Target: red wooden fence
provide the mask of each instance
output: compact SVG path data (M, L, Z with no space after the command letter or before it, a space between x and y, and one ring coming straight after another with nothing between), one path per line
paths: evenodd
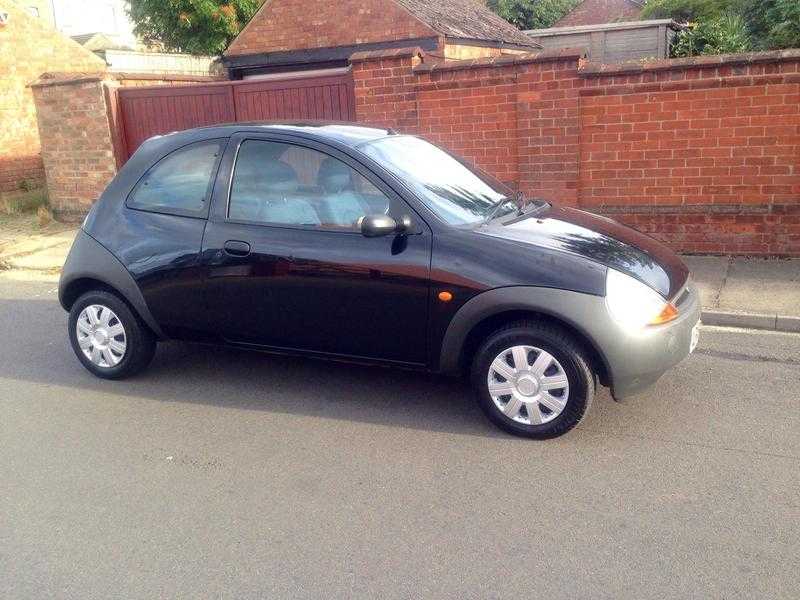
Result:
M150 136L196 127L231 122L272 120L300 120L317 119L351 121L355 120L355 107L352 76L349 74L278 80L224 82L211 84L120 88L118 92L120 118L119 123L127 159Z

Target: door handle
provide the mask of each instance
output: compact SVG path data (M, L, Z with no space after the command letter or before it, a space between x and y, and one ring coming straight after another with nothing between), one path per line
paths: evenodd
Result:
M251 249L250 244L242 241L233 240L225 241L224 248L225 253L232 256L241 257L249 256Z

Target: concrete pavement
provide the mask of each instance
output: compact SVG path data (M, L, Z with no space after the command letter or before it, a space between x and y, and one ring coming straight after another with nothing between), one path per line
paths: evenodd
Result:
M53 234L32 234L0 245L0 273L5 272L6 277L20 280L57 281L62 267L77 232L75 228Z
M0 597L81 599L196 598L637 598L800 598L800 335L703 328L699 350L643 396L621 406L601 392L584 424L567 436L547 443L508 438L488 424L461 383L389 369L372 369L181 344L163 344L150 371L126 382L100 381L85 372L71 353L53 284L0 281Z
M766 259L735 257L683 256L684 260L690 268L700 290L704 309L703 320L707 324L800 332L800 259Z

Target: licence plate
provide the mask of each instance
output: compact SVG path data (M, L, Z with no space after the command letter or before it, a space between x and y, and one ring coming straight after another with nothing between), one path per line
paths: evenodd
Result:
M694 327L691 334L690 351L689 349L690 354L694 352L699 342L700 329L701 323L699 320L698 323Z

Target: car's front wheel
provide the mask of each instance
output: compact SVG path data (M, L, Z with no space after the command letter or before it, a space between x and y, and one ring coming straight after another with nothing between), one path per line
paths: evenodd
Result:
M70 342L77 357L84 367L96 376L107 379L120 379L131 376L145 368L151 361L155 352L156 342L154 335L118 296L103 290L86 292L77 299L70 310L68 327Z
M497 331L486 339L474 356L471 377L479 404L486 415L499 427L515 435L538 439L545 439L560 436L574 428L583 418L591 405L595 390L595 379L584 349L567 331L549 322L527 321L511 324Z

